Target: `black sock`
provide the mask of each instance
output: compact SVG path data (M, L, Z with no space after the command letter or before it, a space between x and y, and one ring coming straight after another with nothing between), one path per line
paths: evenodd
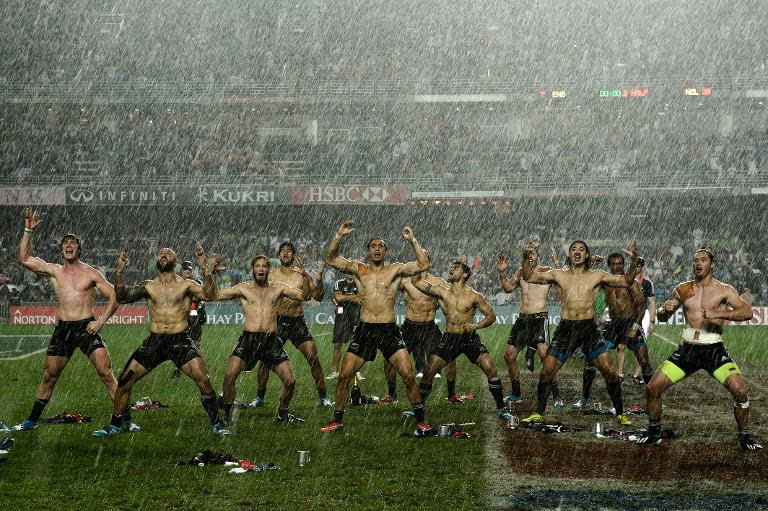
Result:
M553 381L551 385L551 392L553 400L556 401L560 400L560 393L559 386L557 381Z
M390 381L392 382L387 382L388 394L390 397L395 398L396 396L396 381Z
M218 421L218 401L215 393L210 395L201 395L201 400L203 407L208 415L210 420L211 424L216 424Z
M33 405L30 415L27 419L33 422L37 422L40 418L45 407L50 400L44 399L36 399Z
M124 416L119 414L112 414L110 422L110 424L116 427L121 428L123 428L122 427L124 423Z
M749 429L739 429L738 432L738 438L740 442L742 442L750 439Z
M415 416L417 422L421 423L425 422L425 414L424 405L423 403L419 403L414 405L413 406L412 411L414 412Z
M447 380L448 396L449 397L453 397L456 393L456 381L454 380Z
M327 398L327 392L325 388L321 389L323 390L318 390L319 399L322 400L328 399Z
M661 420L654 420L650 419L648 425L648 436L661 436Z
M266 388L262 389L257 389L257 398L264 400L266 392Z
M582 396L587 399L590 397L591 389L596 373L596 368L593 366L588 366L584 368L583 377L583 385Z
M623 398L621 385L620 380L614 383L610 383L606 382L608 393L611 399L616 415L621 415L624 413L623 402Z
M336 422L341 423L343 422L344 415L344 411L342 410L335 410L334 413L334 419L332 419Z
M130 406L129 406L127 411L123 414L125 423L132 423L132 416L130 410Z
M513 379L510 381L511 385L511 395L519 397L521 396L521 392L520 381L519 379Z
M288 417L288 408L278 408L277 414L277 418L280 420L286 420Z
M422 402L425 402L429 396L431 392L432 388L432 384L422 383L420 383L419 388L421 394Z
M547 405L552 383L540 380L537 389L537 411L540 415L544 415Z
M234 404L232 403L225 403L224 406L224 412L225 416L224 420L228 423L232 422L232 414L234 406Z
M502 386L501 380L498 377L493 380L488 379L488 387L490 392L495 400L497 409L505 407L504 406Z

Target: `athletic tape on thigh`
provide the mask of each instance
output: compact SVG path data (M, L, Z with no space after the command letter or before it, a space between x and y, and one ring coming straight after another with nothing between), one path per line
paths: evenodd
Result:
M664 374L674 383L678 382L686 377L686 373L680 368L669 360L665 360L660 367L660 371Z
M749 408L750 403L747 401L743 403L741 403L734 401L734 408L740 408L745 409Z

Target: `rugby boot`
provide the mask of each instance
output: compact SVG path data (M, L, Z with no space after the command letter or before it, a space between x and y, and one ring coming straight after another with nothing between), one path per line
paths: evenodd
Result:
M335 404L327 397L321 397L323 398L319 398L319 405L322 406L332 406Z
M746 451L762 451L763 447L752 439L749 435L741 436L740 434L739 439L739 444L742 449Z
M264 399L259 397L256 397L252 402L247 405L252 408L262 407L264 404Z
M661 444L662 440L661 436L654 434L649 434L645 436L638 439L636 443L646 445L657 445Z
M523 401L523 400L522 396L512 395L514 394L510 394L505 397L504 401L510 403L519 403Z
M296 416L289 413L282 417L278 414L277 419L278 422L282 422L290 424L297 423L303 423L306 421L305 420L297 416Z
M553 407L556 409L563 409L565 406L564 401L563 403L562 399L558 399L554 401Z
M536 424L543 423L544 419L545 418L541 415L537 413L533 413L528 417L524 419L520 422L530 424Z
M580 399L571 405L572 409L582 409L587 407L589 403L589 399L584 397L581 397Z
M319 429L319 432L327 433L344 430L343 429L343 422L333 421L331 422L325 426Z
M422 422L421 423L417 423L417 427L414 433L414 435L420 437L424 436L428 436L432 431L431 427L428 423Z
M93 431L91 434L95 437L104 437L111 436L119 434L123 432L122 428L116 426L111 424L108 424L100 430Z
M28 418L21 422L21 423L10 428L11 431L26 431L35 429L39 427L39 422L29 420Z
M447 400L449 403L456 404L461 404L464 402L463 401L458 395L454 395L449 397L448 396Z
M497 416L502 419L507 421L512 420L513 416L507 408L503 407L496 409Z
M617 425L624 426L632 425L632 422L631 422L626 414L621 414L616 416L616 421Z
M379 403L386 404L394 404L398 402L398 400L397 396L391 396L390 394L386 394L379 402Z
M212 432L217 436L222 437L230 435L230 432L225 423L219 422L212 425L211 428Z
M123 428L125 432L140 432L143 430L142 429L139 425L132 421L125 423L124 428Z

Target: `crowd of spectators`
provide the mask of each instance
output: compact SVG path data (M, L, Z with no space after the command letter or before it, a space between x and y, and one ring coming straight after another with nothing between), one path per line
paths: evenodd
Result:
M724 76L764 73L765 48L763 5L757 0L734 3L700 2L694 6L665 2L634 2L617 6L597 0L581 1L575 9L565 9L555 0L496 3L404 0L394 7L389 3L370 0L349 0L341 2L271 2L267 0L213 4L201 1L175 2L131 1L108 8L103 3L80 2L76 5L47 0L30 4L21 0L9 0L0 7L5 30L0 51L0 77L41 83L98 80L127 81L166 80L172 81L335 80L426 80L454 78L493 80L570 80L673 76Z
M524 117L475 111L460 112L450 109L380 113L369 110L338 115L321 113L299 115L291 111L264 113L251 108L136 108L121 105L81 108L43 105L36 107L5 106L0 119L0 174L6 184L85 180L106 182L117 176L125 182L138 178L183 181L193 179L226 180L280 184L314 176L341 181L353 179L408 180L424 177L440 178L447 184L483 183L500 179L534 186L626 182L657 185L654 176L664 175L671 185L741 184L756 180L768 166L768 130L747 113L727 135L718 132L719 116L710 112L678 112L673 124L658 123L659 116L623 120L613 118L613 113L596 111L588 116L559 116L533 112Z

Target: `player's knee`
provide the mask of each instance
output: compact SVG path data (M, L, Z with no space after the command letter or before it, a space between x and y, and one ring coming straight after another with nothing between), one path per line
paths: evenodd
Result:
M748 401L748 394L746 385L741 385L737 387L732 389L731 390L731 394L735 402L739 403L743 403Z
M648 399L657 399L661 397L662 393L661 386L656 383L652 380L646 387L646 395Z
M46 370L43 377L42 384L45 386L54 386L59 378L59 374L61 373L54 373L47 371Z
M288 390L293 391L295 387L295 379L293 375L290 376L285 378L283 382L283 386Z

